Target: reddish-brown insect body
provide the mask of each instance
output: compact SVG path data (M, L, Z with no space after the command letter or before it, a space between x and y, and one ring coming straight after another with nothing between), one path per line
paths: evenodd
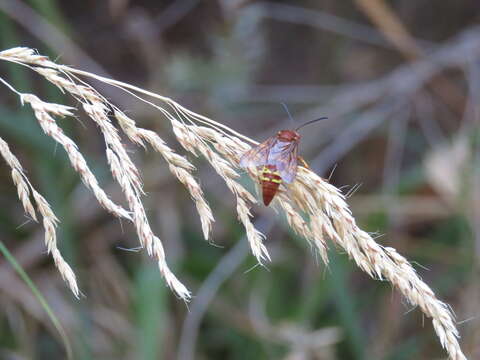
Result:
M290 130L281 130L274 136L268 139L263 143L252 149L243 156L240 163L243 166L254 166L260 168L260 175L259 179L261 184L263 201L266 206L270 204L277 192L282 182L290 183L294 180L297 168L297 152L300 136L296 131Z
M298 147L301 135L296 131L304 126L326 118L320 118L308 122L293 130L281 130L276 135L269 138L260 144L246 152L240 159L240 166L245 167L255 167L260 170L260 176L259 178L262 189L262 195L264 204L268 206L274 198L279 188L282 183L292 183L296 177L298 161Z
M262 190L262 194L264 205L268 206L273 199L277 192L281 183L282 183L282 178L277 170L277 165L265 165L262 170L261 176L260 178ZM298 142L301 136L296 132L292 130L282 130L277 133L277 142L285 143L285 147L289 146L290 144Z
M266 165L262 170L261 176L260 178L262 190L263 200L265 206L268 206L273 199L278 190L279 187L282 181L281 177L278 172L275 165Z

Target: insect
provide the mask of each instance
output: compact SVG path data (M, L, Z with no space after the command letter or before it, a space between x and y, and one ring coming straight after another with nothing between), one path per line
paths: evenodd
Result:
M255 167L260 169L260 174L259 179L261 184L263 201L266 207L270 204L278 190L282 182L289 183L293 182L296 176L298 163L299 159L304 162L298 155L298 147L301 137L298 131L302 127L321 120L327 119L327 117L323 117L305 123L293 130L279 130L276 135L269 138L257 146L252 148L243 155L240 160L240 166L245 168L250 167Z

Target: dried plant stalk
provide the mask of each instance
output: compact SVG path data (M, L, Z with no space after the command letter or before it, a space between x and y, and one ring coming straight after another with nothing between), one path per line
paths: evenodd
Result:
M189 295L188 290L175 278L166 265L164 252L160 240L151 232L140 197L142 190L138 172L121 145L117 131L107 116L108 108L113 108L122 129L131 140L141 146L147 141L162 155L169 165L171 171L187 188L195 202L201 219L204 234L207 239L213 218L200 188L191 174L194 166L184 158L176 154L153 132L136 127L135 122L107 101L90 86L81 81L78 76L96 79L125 91L159 110L171 124L173 132L180 143L186 150L196 156L203 156L221 177L235 197L237 204L236 211L245 228L253 253L260 262L270 259L261 234L254 228L250 218L250 207L257 199L236 181L240 175L237 171L240 156L256 142L215 121L186 109L171 99L128 84L55 63L27 48L16 48L0 52L0 60L12 61L30 67L60 88L76 97L90 116L98 125L105 139L107 157L113 174L125 193L140 240L158 260L161 271L170 287L182 298L187 299ZM375 242L372 237L357 226L341 192L308 169L299 168L296 181L280 192L275 201L286 217L289 224L295 232L304 237L320 254L324 262L328 260L325 239L329 239L346 251L360 268L374 278L388 280L414 305L418 305L422 312L432 319L436 334L452 360L466 360L458 342L458 333L453 320L453 316L446 304L437 299L434 293L419 277L409 262L392 248L383 247ZM53 120L46 115L50 113L69 117L71 108L41 102L32 96L22 95L23 100L31 104L45 132L64 145L71 158L76 156L70 154L76 147L59 134L59 129L52 126ZM29 209L28 203L24 202L25 189L16 185L25 208ZM254 181L259 182L254 168L248 172ZM459 59L438 53L452 63ZM162 106L156 104L145 97L161 102ZM73 165L80 172L78 165L71 159Z

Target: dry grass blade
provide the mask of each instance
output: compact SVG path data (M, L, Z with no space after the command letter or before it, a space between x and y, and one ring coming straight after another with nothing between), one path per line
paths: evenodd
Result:
M400 19L391 6L383 0L354 0L358 5L372 21L376 24L379 29L395 46L408 60L415 60L424 57L425 53L419 46ZM459 88L452 82L441 75L438 75L429 85L430 88L455 110L461 115L463 112L463 105L465 101Z
M237 170L240 157L254 141L215 121L186 109L171 99L131 85L65 66L56 64L28 49L17 48L0 53L0 59L16 62L28 66L35 65L34 70L56 85L63 91L69 92L79 100L85 110L98 125L105 139L107 156L113 175L120 185L127 199L140 241L158 261L161 272L169 286L182 298L189 299L189 292L167 268L162 243L151 231L140 197L142 190L138 172L123 148L116 129L107 116L108 108L117 109L93 89L76 77L81 76L95 79L123 90L157 109L171 122L174 134L184 148L196 156L203 156L223 180L236 199L236 211L246 230L246 234L253 253L259 261L270 260L261 235L251 223L250 205L256 202L256 198L239 183ZM296 180L277 196L277 204L283 211L292 229L305 238L320 254L325 262L328 260L325 239L329 239L344 250L360 268L374 278L388 280L404 295L411 304L416 305L432 320L436 334L452 360L466 360L458 342L458 334L451 311L420 278L407 260L392 248L386 248L376 243L370 235L358 227L345 201L345 196L336 188L306 168L299 168ZM155 133L137 127L132 120L117 111L116 116L124 131L131 140L141 145L148 141L167 161L173 174L186 186L195 201L202 220L203 230L207 238L211 225L211 213L199 188L189 172L194 168L188 161L172 152ZM56 126L50 114L61 116L71 116L71 109L60 105L44 103L32 95L22 95L23 100L31 104L45 132L63 145L71 158L73 166L80 172L75 160L79 155L74 144L68 141ZM443 49L438 56L445 57L443 63L453 63L461 61L458 54L448 49ZM425 65L424 78L435 74L430 64L419 63L417 67ZM141 96L147 96L160 102L166 107L162 107ZM250 173L254 181L259 182L253 168ZM472 34L466 34L463 41L472 41ZM470 47L463 52L476 52ZM421 77L416 74L413 80ZM23 189L18 194L26 193Z
M365 11L376 24L380 30L388 39L408 57L414 59L422 55L422 51L408 32L403 24L388 6L381 0L356 0L355 2Z

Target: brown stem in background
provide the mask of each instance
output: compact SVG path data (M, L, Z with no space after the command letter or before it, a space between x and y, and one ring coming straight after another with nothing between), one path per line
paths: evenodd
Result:
M409 61L414 61L424 57L425 53L418 45L403 23L390 6L382 0L354 0L359 7L366 15L378 28L390 42L394 44L401 54ZM459 88L449 79L442 75L438 75L429 81L428 87L434 94L440 98L459 116L463 114L466 100Z

